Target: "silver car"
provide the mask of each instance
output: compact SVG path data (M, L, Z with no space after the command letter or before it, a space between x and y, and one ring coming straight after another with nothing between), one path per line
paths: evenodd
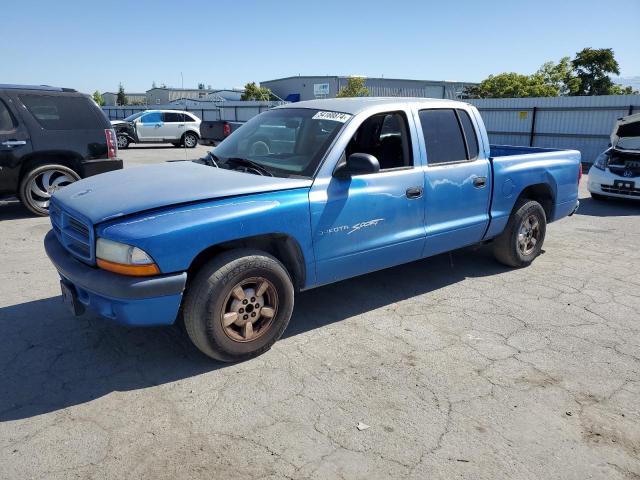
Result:
M148 110L136 113L122 120L110 121L117 134L118 148L123 149L128 147L130 143L171 143L177 147L182 146L193 149L198 143L200 136L200 126L201 120L190 112L173 110Z

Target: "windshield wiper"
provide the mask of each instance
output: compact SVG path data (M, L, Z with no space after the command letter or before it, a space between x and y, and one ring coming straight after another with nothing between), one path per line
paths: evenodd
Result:
M261 175L274 176L273 173L268 170L264 167L258 163L248 159L237 157L230 157L223 160L218 159L218 161L223 162L230 162L234 163L238 165L243 165L256 171Z

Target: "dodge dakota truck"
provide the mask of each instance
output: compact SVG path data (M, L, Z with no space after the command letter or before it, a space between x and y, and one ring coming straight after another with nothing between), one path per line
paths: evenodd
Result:
M266 351L283 333L292 314L296 292L490 240L497 260L511 267L526 267L540 254L548 223L572 214L578 207L578 185L581 175L580 153L576 151L489 145L487 133L478 111L469 104L449 100L355 98L315 100L274 108L251 119L199 161L169 163L112 172L73 183L52 195L50 213L52 228L44 240L46 251L59 273L63 299L75 315L88 308L109 319L132 326L167 325L182 322L191 341L206 355L222 361L241 361Z

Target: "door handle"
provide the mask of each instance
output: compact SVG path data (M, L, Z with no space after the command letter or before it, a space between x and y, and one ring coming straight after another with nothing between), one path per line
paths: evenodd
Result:
M23 140L8 140L1 143L4 146L10 147L26 145L27 142Z
M410 199L414 199L422 197L423 189L422 187L411 187L406 189L406 197Z
M479 188L483 188L485 187L487 182L487 178L485 177L476 177L475 179L474 177L473 183L474 187Z

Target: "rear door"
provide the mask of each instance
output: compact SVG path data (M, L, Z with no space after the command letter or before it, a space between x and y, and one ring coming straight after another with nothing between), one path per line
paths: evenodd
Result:
M137 123L137 132L139 140L148 142L151 141L162 141L162 136L161 129L163 125L162 114L160 111L152 111L140 117L140 119Z
M469 114L465 109L448 109L426 109L418 112L418 119L422 133L423 149L426 153L427 165L425 172L425 195L426 213L425 217L427 237L425 245L424 256L428 256L480 242L489 223L489 205L491 193L491 169L489 161L479 149L479 134Z
M184 114L176 112L162 112L163 120L163 124L160 128L160 134L164 140L179 140L184 130Z
M23 157L32 151L32 147L27 129L21 121L18 113L14 107L14 103L12 99L0 93L0 193L13 193L17 191L22 157Z

